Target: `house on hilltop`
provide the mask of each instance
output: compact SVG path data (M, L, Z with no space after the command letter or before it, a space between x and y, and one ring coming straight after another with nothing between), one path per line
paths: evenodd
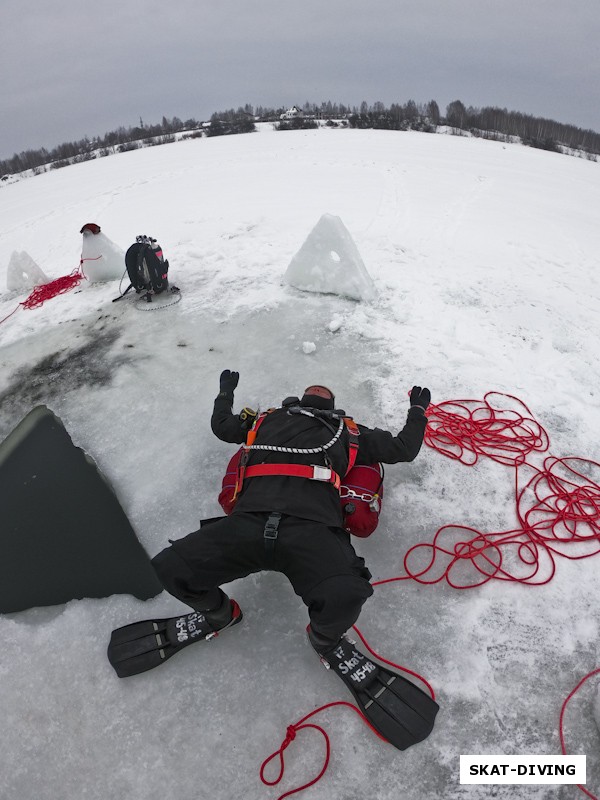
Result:
M281 120L287 120L299 118L302 118L304 115L301 109L300 109L295 105L279 116Z

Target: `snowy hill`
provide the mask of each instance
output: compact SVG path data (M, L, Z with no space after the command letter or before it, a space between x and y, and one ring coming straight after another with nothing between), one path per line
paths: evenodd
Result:
M222 368L241 371L235 404L266 408L314 383L326 383L355 420L396 431L403 426L413 383L430 387L434 401L482 397L491 389L519 397L549 434L551 454L600 461L599 333L600 176L598 163L486 140L411 133L322 129L193 140L84 163L6 186L0 193L0 320L26 298L6 291L6 270L12 251L26 251L52 280L79 265L82 224L94 221L123 250L141 233L158 237L183 300L169 309L142 313L129 298L113 305L119 283L86 284L33 310L19 309L0 326L0 441L35 404L45 403L63 420L75 443L93 456L115 490L149 555L198 527L198 519L216 515L221 476L233 449L213 437L208 423ZM259 574L228 587L245 612L244 624L216 643L188 649L157 671L120 682L104 657L111 629L139 619L176 615L183 607L166 593L147 603L122 595L0 616L1 798L47 800L272 799L314 778L323 764L323 740L314 732L301 732L286 753L286 774L279 790L263 786L257 774L262 760L279 747L287 727L321 704L346 697L336 678L326 673L305 640L306 610L281 575ZM599 665L598 556L575 561L558 558L554 579L538 587L495 581L470 591L406 581L377 587L358 624L379 653L428 677L442 708L430 739L403 753L381 743L345 708L332 709L316 717L332 738L332 761L323 779L300 796L317 800L368 797L383 799L577 798L576 786L460 786L458 756L469 753L560 754L558 719L562 702L579 679ZM354 542L377 581L403 574L404 552L448 523L470 525L484 532L515 528L514 470L486 459L470 469L424 446L415 463L387 467L385 509L373 538ZM296 290L281 282L287 266L323 213L339 216L353 238L379 296L368 303ZM600 792L600 736L593 717L594 684L590 681L569 707L564 724L569 752L587 754L588 790Z

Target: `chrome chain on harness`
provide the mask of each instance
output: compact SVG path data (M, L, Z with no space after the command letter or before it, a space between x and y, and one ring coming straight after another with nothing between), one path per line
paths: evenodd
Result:
M376 492L362 491L357 491L347 486L340 487L340 500L362 501L368 504L371 510L379 513L381 509L381 498L379 491L382 485L384 476L383 471L383 466L379 463L380 471L380 481L379 486ZM355 487L359 489L363 487Z
M366 493L359 494L352 489L346 487L342 487L340 493L340 499L360 500L367 503L372 510L379 513L381 506L379 496L378 494Z
M343 419L340 419L338 429L333 438L328 443L316 448L297 448L269 445L253 444L248 446L248 449L300 454L314 454L326 451L332 447L339 439L345 427ZM302 409L298 412L314 418L315 415Z

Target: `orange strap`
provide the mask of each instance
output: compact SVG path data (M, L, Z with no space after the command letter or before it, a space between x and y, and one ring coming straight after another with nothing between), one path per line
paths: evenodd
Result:
M245 446L247 448L251 447L255 440L257 435L258 430L260 426L264 420L271 410L262 413L258 416L253 425L247 434Z
M250 448L254 442L259 428L269 412L269 410L259 415L255 421L251 429L248 431L246 441L239 463L237 471L236 482L232 502L235 502L239 493L241 492L244 480L246 476L246 465L249 459L250 452Z
M344 420L349 436L349 454L348 467L346 471L346 475L354 467L358 454L359 449L358 438L360 434L358 426L352 418L345 417Z

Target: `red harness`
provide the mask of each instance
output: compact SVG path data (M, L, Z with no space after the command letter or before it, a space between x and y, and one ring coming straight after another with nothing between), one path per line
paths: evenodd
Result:
M247 466L252 446L256 438L259 427L270 412L267 411L259 416L248 433L246 443L243 447L237 470L236 482L232 502L233 504L242 490L244 480L248 478L267 476L284 476L297 477L331 483L339 492L343 478L330 467L315 465L301 465L282 463L263 464ZM349 436L349 449L348 466L345 475L351 470L355 463L358 453L358 438L360 433L355 421L348 417L343 417Z

